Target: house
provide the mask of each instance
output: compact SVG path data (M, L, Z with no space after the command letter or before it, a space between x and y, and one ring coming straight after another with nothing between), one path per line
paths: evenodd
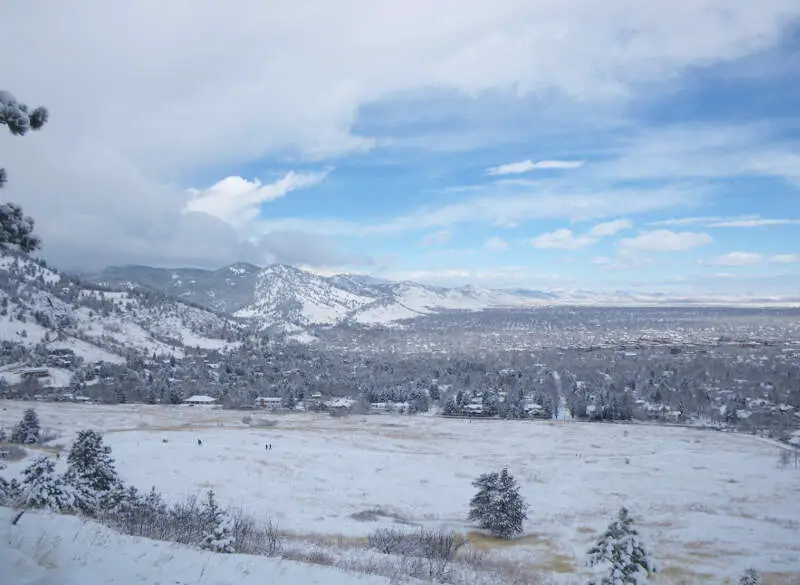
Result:
M20 368L17 372L22 380L47 378L50 377L50 372L48 368L44 367L28 367L26 368Z
M255 399L255 406L259 408L265 409L274 410L278 409L282 407L282 399L279 397L259 397Z
M330 411L346 411L350 409L353 405L355 401L352 399L344 397L336 397L329 400L324 403L325 407Z
M186 404L193 406L208 406L212 405L216 403L216 399L212 397L205 395L194 395L182 401Z
M385 402L374 402L370 403L369 410L371 413L383 413L388 411L390 406Z

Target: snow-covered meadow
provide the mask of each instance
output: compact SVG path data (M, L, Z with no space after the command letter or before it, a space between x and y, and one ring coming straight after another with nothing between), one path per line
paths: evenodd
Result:
M272 415L262 412L251 413L252 425L242 421L246 413L186 406L35 404L43 425L63 435L52 443L68 445L74 432L84 427L104 431L124 480L143 489L156 485L167 497L178 498L213 487L222 503L241 505L255 515L273 517L284 531L300 537L363 537L378 527L401 524L454 528L469 534L474 548L491 548L493 554L566 576L581 572L586 550L622 504L636 517L643 538L661 568L660 583L733 579L749 566L758 567L767 583L792 583L800 574L800 469L778 467L778 445L748 436L671 427L591 424L564 422L461 421L427 417L382 416ZM507 544L479 537L465 521L474 477L507 465L515 476L530 507L525 536ZM10 427L31 403L2 402L0 425ZM27 462L10 463L6 475L18 472ZM275 426L256 426L267 419Z

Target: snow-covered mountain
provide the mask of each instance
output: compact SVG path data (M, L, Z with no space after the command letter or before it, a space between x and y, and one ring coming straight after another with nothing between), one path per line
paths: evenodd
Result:
M581 290L544 291L521 289L489 289L471 285L455 288L437 287L411 282L394 282L361 275L343 274L327 277L282 264L260 268L247 264L236 264L219 270L177 269L158 269L138 266L110 268L91 278L101 284L158 290L181 299L186 299L214 310L225 312L253 325L257 329L274 329L294 333L316 326L331 326L343 323L367 325L383 325L445 311L472 311L497 308L519 308L555 305L600 306L717 305L800 305L800 299L754 298L714 296L696 297L616 291L600 293Z
M116 291L85 283L63 274L31 259L0 251L0 341L26 347L43 346L48 350L58 349L71 351L86 362L102 361L120 363L130 354L182 357L187 348L225 349L233 344L243 326L234 320L199 306L193 306L156 291L137 288Z
M208 270L189 268L172 269L133 265L108 267L99 273L80 275L82 279L107 287L117 288L144 287L162 291L174 297L200 305L222 313L232 313L253 301L255 285L262 268L246 263L237 263L217 270Z

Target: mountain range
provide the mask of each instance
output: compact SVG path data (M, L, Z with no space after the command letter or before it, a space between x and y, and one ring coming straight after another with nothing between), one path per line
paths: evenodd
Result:
M554 291L486 289L475 286L448 288L409 282L396 282L351 274L324 276L282 264L261 267L240 262L217 270L155 268L144 266L114 266L94 274L68 275L31 258L2 251L0 255L0 341L4 352L13 352L15 347L71 350L88 362L100 361L122 363L132 354L150 356L154 354L181 357L191 348L222 349L234 347L254 332L283 333L302 340L319 328L345 324L352 326L393 326L405 320L443 312L509 308L529 308L557 305L609 306L728 305L800 305L800 299L763 299L735 297L682 298L665 295L642 295L623 292L602 295L584 291Z
M800 305L800 299L721 296L687 297L659 294L640 294L623 291L604 293L576 290L543 291L523 289L488 289L471 285L452 288L431 286L413 282L395 282L362 275L342 274L327 277L282 264L274 264L263 268L250 264L239 263L216 270L154 268L142 266L113 267L84 277L95 284L120 289L150 288L219 313L231 315L260 329L280 329L287 332L299 331L313 326L332 326L343 323L366 325L385 325L444 311L473 311L494 308L529 308L553 305L630 306L678 305Z

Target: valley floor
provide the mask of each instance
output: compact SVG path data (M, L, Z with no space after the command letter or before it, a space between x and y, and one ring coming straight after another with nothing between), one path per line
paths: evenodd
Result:
M660 583L734 580L749 565L760 569L766 583L791 583L800 577L800 468L779 468L777 452L782 447L742 435L642 425L613 425L569 422L467 421L424 417L384 416L334 418L327 415L247 413L204 408L133 405L112 406L35 403L42 423L62 435L50 444L68 446L75 431L84 427L104 431L123 480L144 490L156 485L167 497L176 498L213 488L223 503L243 506L252 514L276 518L282 530L299 538L344 538L356 542L378 527L403 525L442 526L469 533L473 548L491 549L493 556L535 566L545 574L572 578L581 573L586 551L620 506L627 505L638 522L641 534L661 568ZM530 506L525 537L505 544L479 536L465 521L474 477L506 465L516 477ZM10 427L32 403L0 402L0 426ZM5 475L17 474L27 462L10 463ZM249 414L251 425L242 421Z

